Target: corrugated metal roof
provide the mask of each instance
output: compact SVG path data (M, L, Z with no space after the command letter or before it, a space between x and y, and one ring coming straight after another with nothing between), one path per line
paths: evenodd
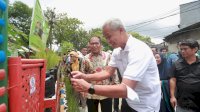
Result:
M194 24L179 30L174 32L173 33L169 35L164 38L164 41L167 41L175 37L184 33L196 30L200 30L200 22Z

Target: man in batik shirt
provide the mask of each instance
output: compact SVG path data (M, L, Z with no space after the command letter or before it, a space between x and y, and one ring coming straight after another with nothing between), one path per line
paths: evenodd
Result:
M109 53L102 51L102 48L101 41L100 37L92 37L89 42L90 46L91 53L90 53L84 57L87 59L88 59L92 67L92 68L95 72L99 72L103 70L107 66L111 56ZM101 105L101 112L112 112L112 98L104 97L106 96L101 96L93 94L94 95L88 94L87 98L87 102L88 112L98 112L98 108L99 102ZM101 85L112 85L114 80L112 76L111 78L101 81L94 81L90 83Z

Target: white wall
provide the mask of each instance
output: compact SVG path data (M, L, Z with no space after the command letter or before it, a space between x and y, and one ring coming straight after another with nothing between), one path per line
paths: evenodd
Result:
M173 40L172 38L168 43L167 41L168 46L168 50L171 52L177 52L178 51L177 46L177 42L178 42L184 39L190 39L190 38L198 41L199 45L200 43L200 28L199 30L195 30L190 32L184 33L178 36L174 37L173 36Z

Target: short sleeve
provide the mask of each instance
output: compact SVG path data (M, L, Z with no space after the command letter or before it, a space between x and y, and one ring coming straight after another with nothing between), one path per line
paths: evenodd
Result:
M169 70L169 74L170 78L174 78L176 73L175 72L175 63L173 63L171 68Z
M117 56L117 51L114 50L111 56L110 60L108 64L108 66L117 67L117 58L116 60Z
M147 70L150 66L151 64L155 64L154 67L158 67L157 66L153 60L155 61L153 56L151 56L151 54L149 52L141 51L137 53L137 54L136 56L134 52L130 52L128 58L128 64L124 73L123 78L126 78L132 80L141 81L145 74ZM154 63L151 63L152 62Z

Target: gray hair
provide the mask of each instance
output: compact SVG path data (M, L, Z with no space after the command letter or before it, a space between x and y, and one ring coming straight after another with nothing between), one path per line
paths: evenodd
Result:
M109 25L112 30L116 30L120 28L124 29L125 30L124 26L120 19L114 18L107 20L104 24L102 28L103 28L108 25Z

